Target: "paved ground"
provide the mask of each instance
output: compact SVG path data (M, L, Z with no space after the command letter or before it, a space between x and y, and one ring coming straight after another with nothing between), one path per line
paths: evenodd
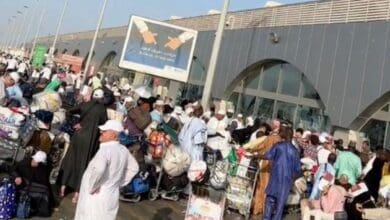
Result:
M153 202L146 200L144 200L138 203L120 203L120 208L117 220L177 220L184 219L184 212L186 208L186 200L182 200L178 202L169 201L161 199ZM50 219L57 220L69 220L73 219L75 209L75 205L71 204L71 196L68 196L62 201L59 212L54 213ZM230 213L225 215L225 220L240 220L245 218L235 213ZM292 220L298 220L300 216L296 215L290 215L285 217L285 219ZM261 219L261 217L254 217L253 220ZM32 218L37 220L43 218Z

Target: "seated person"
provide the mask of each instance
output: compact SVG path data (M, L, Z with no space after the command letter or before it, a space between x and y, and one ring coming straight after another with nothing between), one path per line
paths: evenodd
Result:
M363 208L376 208L375 201L373 197L368 188L364 182L361 182L351 187L348 192L348 199L345 205L345 208L347 212L349 220L363 220L362 212L358 210L356 204L361 204L362 209Z
M302 220L310 220L311 216L314 216L315 219L335 219L335 213L339 213L344 211L344 205L346 200L345 196L347 193L344 188L338 185L332 185L332 183L334 176L330 174L328 174L321 178L319 185L319 188L321 192L320 200L309 200L305 199L301 201Z
M336 160L337 156L336 154L332 153L328 155L328 163L324 164L321 164L318 169L314 176L314 184L310 197L311 200L319 199L320 195L319 186L320 179L327 173L331 173L334 177L336 173L334 168L333 166Z
M12 174L15 179L15 183L17 187L17 192L19 196L26 192L30 199L30 214L35 216L46 217L50 216L54 203L54 198L50 189L49 176L49 171L46 162L47 158L46 153L42 151L38 151L30 158L26 158L22 161L17 164Z

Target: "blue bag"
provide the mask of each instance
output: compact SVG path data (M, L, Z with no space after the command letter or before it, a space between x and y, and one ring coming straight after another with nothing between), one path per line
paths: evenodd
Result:
M148 192L150 188L148 179L144 180L144 179L140 177L135 177L131 183L133 192L138 194Z
M132 193L140 194L148 192L150 190L150 186L149 181L148 174L144 175L143 176L141 172L140 174L136 175L130 183L122 189L123 194Z
M4 178L0 183L0 219L10 219L14 216L16 207L16 202L15 193L16 191L14 186L10 179L6 178Z

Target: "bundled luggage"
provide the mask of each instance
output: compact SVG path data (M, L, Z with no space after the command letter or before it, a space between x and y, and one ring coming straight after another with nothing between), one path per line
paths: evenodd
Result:
M171 146L167 151L163 160L162 161L162 165L165 172L169 175L174 177L179 176L188 170L189 167L191 163L191 159L189 155L184 151L180 148L175 146Z

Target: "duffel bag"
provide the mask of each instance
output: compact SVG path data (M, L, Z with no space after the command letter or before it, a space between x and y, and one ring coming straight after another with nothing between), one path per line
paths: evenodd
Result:
M10 219L14 216L16 209L15 186L14 188L14 186L10 179L4 177L0 183L0 219Z
M174 177L182 174L187 171L191 163L191 159L189 155L184 151L180 148L175 146L171 146L167 151L163 160L162 161L162 165L165 172L169 175Z
M149 181L147 177L146 179L140 176L138 176L134 178L131 183L133 193L139 193L137 194L148 192L150 189Z

